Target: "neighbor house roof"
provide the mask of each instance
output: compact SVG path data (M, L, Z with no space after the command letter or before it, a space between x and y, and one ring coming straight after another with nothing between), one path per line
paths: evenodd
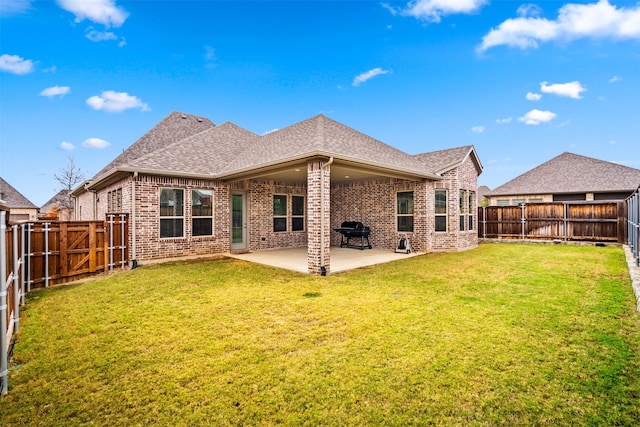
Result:
M39 208L41 212L48 212L55 207L59 208L68 205L68 201L71 190L65 189L61 190L43 205Z
M14 208L37 209L37 206L35 205L17 190L2 178L0 176L0 198L4 203L5 207Z
M316 116L262 136L257 135L229 122L216 126L209 120L178 112L173 112L98 173L88 185L95 186L112 178L123 172L134 172L168 174L176 176L217 178L222 179L245 175L255 171L319 156L327 158L332 157L337 161L424 178L441 179L441 173L457 166L471 156L479 173L482 168L472 145L412 156L323 115Z
M508 195L543 194L601 192L633 191L640 183L640 170L618 164L576 154L565 152L515 178L490 192L489 196Z

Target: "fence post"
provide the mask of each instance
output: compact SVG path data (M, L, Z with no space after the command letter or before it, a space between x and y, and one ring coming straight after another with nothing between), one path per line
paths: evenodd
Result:
M49 246L48 242L49 236L49 223L44 223L44 231L45 253L44 251L45 259L45 288L49 288Z
M6 212L1 210L0 215L0 382L1 394L5 396L8 392L8 373L7 369L8 359L7 324L7 312L8 308L7 304L6 267Z
M20 270L23 274L20 274L20 289L21 289L20 293L21 297L20 301L21 305L25 304L25 254L26 253L25 246L25 240L26 228L25 224L21 224L20 229L21 227L20 237L21 235L20 254Z
M31 292L31 286L32 282L31 273L31 255L32 257L31 251L32 229L32 223L27 223L27 233L26 244L27 254L25 259L26 263L26 275L25 275L27 287L27 292Z
M482 206L483 218L483 239L486 239L486 206Z
M125 241L125 215L121 213L120 218L121 240L121 263L120 268L123 268L125 265L125 250L126 246Z
M18 251L18 225L13 225L12 228L13 252L13 276L14 306L13 311L14 329L14 333L19 333L19 311L20 299L19 278L21 274L19 271L19 263L20 261Z
M526 220L525 213L525 204L523 203L520 204L521 210L521 219L522 237L523 242L525 239L525 224Z
M111 271L113 268L113 233L114 219L114 215L109 215L109 260L108 271Z

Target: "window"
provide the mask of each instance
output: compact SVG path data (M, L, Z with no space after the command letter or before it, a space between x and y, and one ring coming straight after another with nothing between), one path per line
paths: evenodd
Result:
M447 190L435 190L435 232L447 232Z
M305 227L305 200L304 196L297 196L293 195L292 198L292 231L304 231Z
M498 200L497 202L497 206L508 206L509 204L509 200Z
M160 193L160 238L184 237L184 190L180 189L171 189L163 188Z
M107 211L110 213L122 212L122 188L118 188L118 189L107 192Z
M273 232L280 232L287 231L287 195L274 195L273 200Z
M459 195L459 228L460 232L465 230L466 217L467 209L466 211L467 206L466 199L466 190L460 190Z
M397 230L405 232L413 232L414 224L414 218L413 216L414 212L413 199L414 195L412 191L408 192L397 192Z
M541 198L531 198L530 200L529 198L529 203L542 203L543 201L543 199Z
M473 191L469 191L468 206L468 230L473 230L474 228L474 215L476 214L475 197L475 192Z
M513 198L512 203L515 206L520 206L518 205L526 203L526 199L514 199Z
M213 190L192 190L192 236L209 236L213 235L212 229L213 219L213 211L212 206L213 194Z

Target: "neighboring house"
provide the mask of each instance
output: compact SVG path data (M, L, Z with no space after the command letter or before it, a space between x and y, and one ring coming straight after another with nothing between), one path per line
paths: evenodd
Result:
M476 213L477 178L483 168L472 145L417 155L409 155L329 118L319 115L260 137L229 122L217 126L207 119L173 111L96 175L71 193L76 197L76 219L103 219L107 213L128 213L131 260L140 261L188 255L267 250L276 248L307 247L309 273L320 274L323 266L330 273L330 246L340 244L340 234L334 231L344 221L360 221L371 228L370 240L373 247L394 250L401 234L407 235L414 250L423 252L464 250L477 246Z
M31 202L10 184L0 177L0 200L4 201L3 205L9 210L9 221L15 222L20 221L37 221L38 207Z
M485 185L478 187L477 192L478 201L478 205L482 206L486 206L489 205L489 200L488 195L491 191L489 187Z
M39 219L44 220L67 221L72 219L73 204L69 202L72 200L70 195L71 191L64 189L66 190L61 190L42 206L40 208Z
M517 205L523 203L563 201L625 200L640 184L640 170L614 163L566 152L497 187L486 196L490 198L490 205Z

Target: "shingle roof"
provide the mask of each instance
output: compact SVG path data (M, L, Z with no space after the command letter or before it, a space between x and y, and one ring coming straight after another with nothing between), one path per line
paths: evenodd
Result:
M68 202L69 198L70 190L63 189L61 190L43 205L39 208L41 212L49 212L52 208L65 206Z
M176 142L216 126L208 119L197 116L175 111L173 111L122 153L95 175L94 179L98 178L109 171L118 166L126 164L136 159Z
M435 172L440 174L460 165L468 155L475 151L473 145L469 145L441 150L419 154L414 156L418 160L431 168ZM473 158L479 173L482 171L482 167L477 156Z
M0 199L4 201L6 207L13 208L18 208L37 209L37 206L35 205L17 190L2 178L0 176Z
M223 172L230 174L236 171L241 171L268 165L278 162L313 155L321 155L334 156L339 159L356 161L362 163L387 168L414 172L420 174L433 174L432 170L426 169L424 164L407 154L371 137L323 115L318 115L311 118L262 136L258 142L249 146L227 165Z
M640 170L610 162L571 153L565 152L515 178L490 192L489 196L506 195L535 194L570 193L632 191L640 185Z
M142 156L127 163L130 167L161 172L169 172L191 174L217 174L242 150L256 142L261 137L232 123L228 122L221 125L207 129L201 132L160 148L149 154Z
M208 120L178 112L173 112L98 173L94 179L97 184L113 173L132 171L151 172L218 177L223 178L241 174L291 161L296 161L315 156L331 156L339 160L407 174L437 179L441 173L458 165L471 154L480 173L481 168L473 147L467 146L414 156L410 155L323 115L319 115L260 137L230 122L217 126Z

